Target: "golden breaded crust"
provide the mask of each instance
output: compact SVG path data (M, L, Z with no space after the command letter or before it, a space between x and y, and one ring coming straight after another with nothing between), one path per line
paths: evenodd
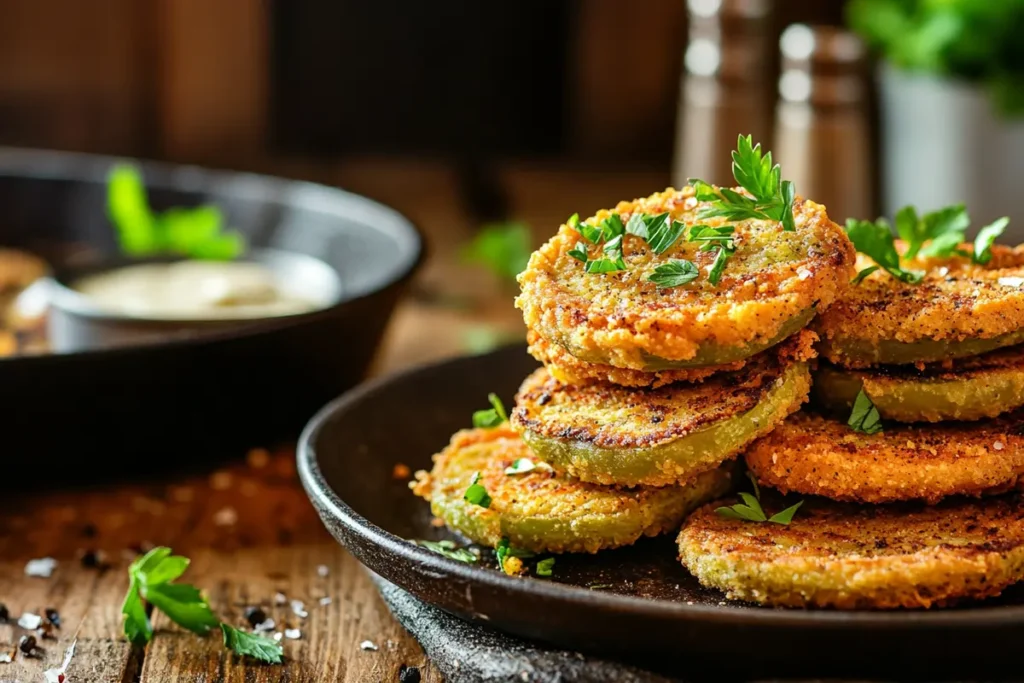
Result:
M527 338L531 355L543 363L553 377L565 384L584 385L599 382L608 382L622 386L658 388L669 384L683 382L700 382L714 374L739 370L752 359L746 359L722 365L699 368L678 369L649 372L618 368L607 364L591 363L577 359L562 347L548 342L535 332L529 331ZM816 334L807 329L803 329L763 354L774 354L796 361L808 361L816 357L817 353L814 345L818 338Z
M450 527L476 542L494 547L506 536L514 547L535 552L592 552L631 544L643 536L653 536L677 529L685 515L700 505L729 490L733 470L726 468L707 473L686 487L617 489L589 484L558 476L544 465L524 474L506 474L505 470L520 458L538 462L518 435L506 425L491 429L463 430L454 435L448 447L434 457L432 472L417 472L412 491L431 502L431 510ZM492 499L488 508L466 502L464 496L476 473Z
M873 402L883 419L904 422L938 422L954 420L963 421L993 418L1024 405L1024 345L1017 345L980 355L917 367L910 365L879 366L864 370L842 368L823 361L815 372L812 399L838 414L848 415L859 391L863 390Z
M781 491L823 496L835 500L871 503L917 500L933 503L952 495L978 496L1004 492L1018 486L1024 473L1024 437L1020 436L1024 413L1015 412L998 419L976 422L905 425L886 424L883 432L872 435L855 432L843 422L802 411L792 416L770 434L751 445L745 454L747 465L761 483Z
M807 500L788 526L725 519L713 511L722 503L707 505L688 518L678 538L682 564L705 585L724 591L728 598L778 606L864 609L923 608L1000 595L1002 590L1024 578L1024 502L1016 495L975 501L953 500L938 506L861 506L816 499ZM766 494L765 512L775 513L786 504Z
M993 259L986 265L973 264L969 258L957 257L946 260L914 261L904 267L926 269L924 280L916 285L904 283L879 269L858 285L851 287L841 299L819 315L814 325L822 337L821 354L832 362L849 367L866 367L878 362L898 362L871 357L871 349L883 343L959 342L992 339L1016 333L1024 327L1024 245L1013 248L995 244L992 248ZM857 267L866 267L874 263L862 256ZM907 246L897 240L898 250L902 253ZM1006 345L1021 341L1008 339ZM970 244L961 247L969 252Z
M750 220L736 224L736 252L729 260L720 283L712 285L706 277L715 253L698 251L700 244L680 240L664 254L654 254L642 239L628 234L624 239L625 272L609 274L585 274L582 264L567 253L582 239L577 231L565 224L554 237L533 254L526 270L518 277L522 292L515 303L523 312L527 327L585 360L597 360L625 369L650 370L651 358L685 362L711 350L733 349L745 357L753 354L745 350L769 343L800 317L828 307L853 276L854 250L844 231L828 219L823 206L798 198L793 209L797 230L786 233L778 222ZM681 190L670 189L639 200L619 203L613 211L603 210L587 221L593 223L617 212L625 222L634 211L652 214L667 212L687 225L724 223L722 219L698 220L699 205L690 186ZM657 266L671 258L686 259L696 264L703 274L697 280L680 287L661 289L647 279Z

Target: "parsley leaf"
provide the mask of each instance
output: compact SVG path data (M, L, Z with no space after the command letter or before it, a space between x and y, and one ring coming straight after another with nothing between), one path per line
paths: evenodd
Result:
M535 572L537 576L544 577L549 577L553 574L553 569L556 559L554 556L538 561Z
M475 411L472 418L473 426L477 428L494 428L508 421L508 417L503 405L495 393L489 393L488 399L493 408Z
M761 493L756 480L752 473L748 472L747 475L751 482L754 490L753 494L742 492L738 494L744 502L725 507L720 507L715 510L716 514L725 518L761 523L766 522L788 525L792 520L796 512L804 501L799 502L771 516L767 516L760 504Z
M518 458L513 463L513 464L505 469L505 475L513 475L527 473L536 469L536 463L532 460L528 458Z
M492 499L484 486L479 483L481 476L480 472L476 472L469 486L464 493L464 500L472 504L485 508L489 508L491 504Z
M946 207L919 217L913 205L904 207L897 212L895 219L897 233L908 245L904 258L908 260L915 258L918 254L930 257L948 257L958 252L958 246L963 242L970 220L963 204Z
M992 260L991 247L997 238L1002 235L1009 222L1009 217L1002 217L990 224L981 228L976 237L974 243L973 258L974 262L983 265Z
M213 614L206 599L196 587L186 584L174 584L168 583L151 586L144 593L145 599L162 612L175 623L199 635L205 635L221 621Z
M574 248L568 252L568 255L584 263L588 262L589 256L587 246L582 242L577 242Z
M137 646L146 644L152 639L153 629L140 597L138 589L138 579L131 575L129 589L123 601L121 612L124 616L123 631L126 638L130 643Z
M794 231L793 205L795 198L795 187L791 181L782 181L780 165L773 163L771 152L762 154L761 144L753 145L751 135L739 135L736 149L732 154L732 171L737 184L749 193L749 197L727 188L716 188L700 179L690 179L689 183L694 187L697 201L710 202L710 206L703 209L700 214L703 218L722 217L730 221L738 221L752 219L781 221L784 231Z
M510 574L516 573L508 570L505 563L506 559L513 557L523 559L531 558L535 555L532 552L515 548L511 546L508 537L503 537L499 542L495 549L495 555L499 566L503 572Z
M653 251L660 255L670 248L686 230L686 224L672 219L670 214L666 212L655 216L642 216L641 220L646 226L646 240Z
M692 262L680 259L671 259L666 263L658 265L648 279L659 287L668 288L684 285L696 279L699 275L699 270Z
M478 561L478 557L469 550L458 546L454 541L448 540L435 541L421 540L412 541L417 545L454 560L467 563L474 563Z
M900 260L888 222L883 219L874 222L863 220L847 219L846 231L856 250L870 257L882 268L901 281L913 284L920 282L924 275L923 271L911 270L905 270L900 267Z
M460 257L464 263L477 264L484 266L500 279L507 281L515 281L517 275L525 269L530 257L532 236L529 228L525 223L517 222L485 225L469 243L463 246Z
M861 283L864 279L874 272L880 269L880 267L876 265L870 266L863 269L858 272L851 282L852 285L857 285Z
M278 664L282 662L283 647L275 641L265 637L239 630L227 624L221 623L220 627L223 634L223 645L239 655L247 655L261 662Z
M108 178L107 213L115 228L121 251L131 256L144 256L166 253L201 259L230 260L238 257L245 250L245 240L239 232L224 232L225 219L217 207L207 205L190 208L176 207L159 214L151 209L141 174L137 167L127 164L118 164L111 171Z
M626 266L621 256L616 259L606 258L601 258L587 262L585 268L585 272L589 274L598 273L611 273L620 272L626 270Z
M861 387L855 400L851 414L848 420L848 425L855 431L870 435L883 432L879 411Z
M715 259L709 272L708 278L711 283L717 285L720 280L728 259L736 250L721 246L716 254Z

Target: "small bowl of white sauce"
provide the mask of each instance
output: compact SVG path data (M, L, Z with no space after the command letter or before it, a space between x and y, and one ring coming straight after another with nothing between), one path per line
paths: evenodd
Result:
M343 299L342 282L337 272L325 262L306 254L259 248L234 261L215 261L180 259L154 259L108 263L58 274L48 282L50 310L47 333L54 352L68 352L191 337L312 315L338 304Z

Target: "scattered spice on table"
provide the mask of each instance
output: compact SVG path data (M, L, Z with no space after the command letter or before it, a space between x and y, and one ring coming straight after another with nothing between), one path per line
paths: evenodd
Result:
M29 560L25 567L25 575L32 577L49 578L59 563L54 558L48 557Z
M378 646L370 640L365 640L360 643L360 648L365 651L371 651L375 652L379 650Z

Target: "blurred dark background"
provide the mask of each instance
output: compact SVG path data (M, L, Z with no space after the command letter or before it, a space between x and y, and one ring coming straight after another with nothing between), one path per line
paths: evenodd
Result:
M540 158L601 166L669 168L687 29L685 0L522 0L515 2L373 0L0 0L0 144L48 147L244 167L281 157L327 159L372 155L400 155L469 160ZM776 4L769 41L773 46L788 23L841 24L843 3L838 0L786 0Z

